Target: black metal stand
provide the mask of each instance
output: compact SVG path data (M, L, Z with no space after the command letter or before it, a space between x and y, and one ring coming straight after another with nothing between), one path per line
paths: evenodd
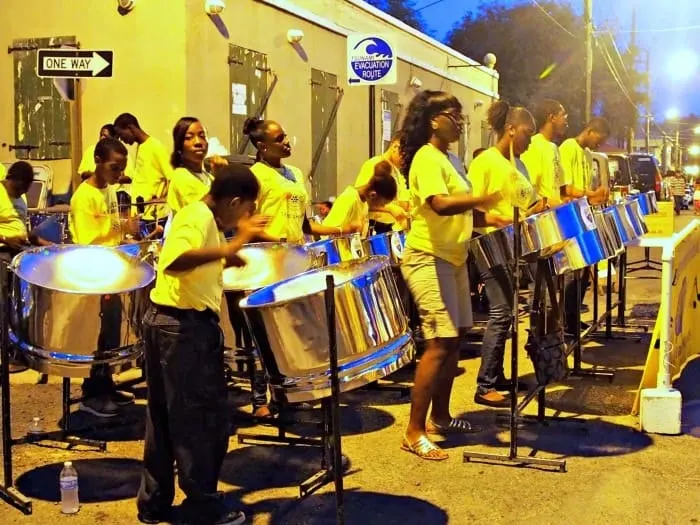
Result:
M574 316L577 321L575 325L573 341L568 345L566 350L567 356L573 353L574 366L570 373L570 377L582 377L605 378L612 382L615 376L615 371L611 369L598 369L594 368L582 369L583 340L594 330L597 320L582 333L580 320L581 316L581 303L580 299L582 295L580 271L576 271L574 276L576 289L575 313ZM597 312L597 289L594 293L594 319ZM593 280L595 288L597 285L597 274ZM608 266L608 274L610 278L610 266ZM597 271L597 264L592 270ZM610 288L610 279L607 286Z
M463 461L468 462L475 460L491 463L502 463L513 466L531 465L555 468L560 472L566 472L566 461L537 458L532 456L523 456L518 454L518 434L519 424L526 417L521 414L527 403L518 404L517 398L518 390L518 357L519 341L518 332L520 281L521 270L518 263L521 252L521 234L518 207L514 211L514 258L515 262L513 273L514 277L513 322L511 330L511 372L510 409L508 415L510 434L509 450L507 455L492 453L484 453L469 451L463 452ZM544 387L538 387L540 391L539 419L545 422L544 409ZM527 402L533 398L528 396ZM547 315L545 310L541 315ZM542 260L537 264L543 264Z
M25 496L14 487L12 456L13 441L11 431L11 413L9 367L10 356L9 345L9 285L10 273L6 262L2 262L0 269L2 281L1 299L2 311L0 322L1 339L0 344L0 394L2 398L0 405L1 411L3 467L3 478L0 487L0 497L21 511L25 514L32 514L32 501Z
M285 426L279 426L279 436L271 436L238 434L239 443L251 441L262 443L316 446L322 448L321 469L299 484L300 498L304 498L310 495L323 486L333 481L335 485L337 516L337 524L344 525L344 510L343 461L340 424L340 389L338 373L337 341L336 336L335 283L332 275L327 275L326 280L326 287L325 298L329 344L329 355L331 396L322 399L322 438L286 437Z
M662 272L662 263L651 259L650 256L650 247L644 247L644 259L636 261L629 262L627 266L627 272L629 274L640 271L649 271ZM642 276L636 277L627 277L630 279L660 279L656 276Z
M608 260L606 290L606 305L605 312L598 317L598 275L596 270L594 276L594 320L590 328L583 333L581 337L601 340L631 340L641 342L641 336L635 333L613 332L613 328L630 329L643 332L648 332L648 326L628 326L625 321L626 299L627 255L625 250L617 257L618 275L618 301L613 303L612 259ZM616 321L613 325L613 312L617 307L617 316ZM598 330L604 321L605 329L603 333L599 333Z

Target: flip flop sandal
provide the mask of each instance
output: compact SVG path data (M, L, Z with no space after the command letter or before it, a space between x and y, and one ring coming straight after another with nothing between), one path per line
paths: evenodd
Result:
M425 436L421 436L418 440L411 444L406 436L404 436L401 445L401 449L412 453L422 459L436 461L440 461L448 459L448 454L436 445Z
M432 421L431 420L427 426L427 432L434 434L469 434L483 432L482 428L472 424L465 419L452 418L448 425L440 425Z

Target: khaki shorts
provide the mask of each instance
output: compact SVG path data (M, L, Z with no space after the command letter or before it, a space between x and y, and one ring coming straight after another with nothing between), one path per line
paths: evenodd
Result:
M467 265L456 266L444 260L429 254L406 247L404 251L401 269L419 311L424 338L428 340L439 338L458 338L460 328L468 328L472 326L472 314Z

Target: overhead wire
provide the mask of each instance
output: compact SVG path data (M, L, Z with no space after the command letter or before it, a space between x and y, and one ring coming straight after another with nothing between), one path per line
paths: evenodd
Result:
M530 0L536 6L556 25L562 30L573 38L577 38L570 30L565 27L551 14L536 0Z

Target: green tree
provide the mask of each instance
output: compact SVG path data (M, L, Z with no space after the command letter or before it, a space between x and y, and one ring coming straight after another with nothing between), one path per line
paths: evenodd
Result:
M495 53L498 59L497 66L500 75L499 86L500 96L511 103L533 108L540 99L553 98L562 102L569 114L570 134L576 134L585 124L585 56L583 20L567 5L551 2L540 2L542 9L529 3L507 8L502 5L481 5L477 12L470 12L453 30L448 37L449 45L468 56L481 57L490 52ZM615 138L625 138L624 127L635 126L638 117L634 107L627 101L623 104L619 98L623 96L600 52L597 48L594 56L593 105L597 113L607 116L613 122ZM641 81L634 69L634 56L627 57L625 77L620 79L633 94ZM610 58L620 61L616 53Z
M414 28L420 31L425 31L425 24L423 19L415 9L414 0L365 0L371 5L381 10Z

